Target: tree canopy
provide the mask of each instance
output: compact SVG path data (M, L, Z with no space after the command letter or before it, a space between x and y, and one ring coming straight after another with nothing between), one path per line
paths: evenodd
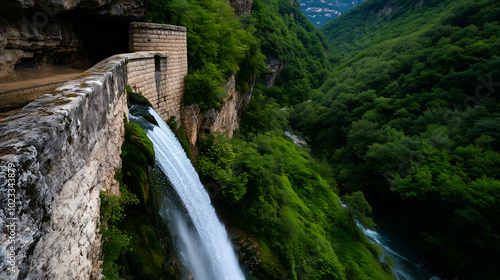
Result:
M499 132L500 110L497 93L500 88L500 4L496 1L425 1L418 5L413 1L384 1L375 0L364 2L325 26L322 30L329 42L334 71L319 90L311 93L311 101L296 105L294 118L291 124L311 139L313 153L327 160L332 166L341 192L363 191L371 203L390 203L395 194L407 202L400 211L430 213L414 219L409 223L419 233L422 244L434 261L444 267L450 275L461 274L488 279L499 272L493 264L486 271L480 263L488 263L493 259L499 260L500 248L484 244L498 244L500 223L498 210L500 141Z

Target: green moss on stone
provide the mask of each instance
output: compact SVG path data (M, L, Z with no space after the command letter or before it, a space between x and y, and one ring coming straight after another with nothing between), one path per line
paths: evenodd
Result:
M133 144L129 142L125 142L122 147L122 158L123 160L122 167L124 174L124 182L131 190L131 191L137 195L141 203L146 203L148 199L148 194L150 186L149 178L147 174L148 170L148 165L146 157L138 147Z
M123 267L122 276L126 279L180 279L181 264L175 257L174 245L167 227L158 216L155 209L151 185L151 172L155 162L155 156L153 146L145 131L136 123L129 123L126 115L124 113L125 133L125 141L122 146L122 160L123 182L128 186L132 193L136 194L141 203L125 209L126 218L122 220L120 227L130 234L131 238L130 246L131 250L126 253L124 257L120 259L118 264ZM142 116L152 122L155 118L146 112ZM128 101L129 105L138 103L129 95ZM132 93L133 96L142 96ZM131 87L127 87L129 92ZM145 105L150 105L148 101Z
M149 112L145 111L138 111L134 113L134 115L139 116L141 116L148 121L153 124L157 126L158 126L158 124L156 120Z
M127 97L127 101L129 105L142 105L146 106L153 107L151 103L148 100L148 99L143 96L141 92L137 93L133 92L133 91L129 85L126 86Z
M127 213L127 218L122 225L132 236L131 245L132 250L127 253L125 257L130 271L130 275L137 277L140 279L160 279L167 260L167 255L165 252L165 246L162 246L162 242L157 233L157 230L151 218L144 209L133 209Z
M134 123L127 123L125 126L125 134L126 140L128 140L136 146L143 152L147 159L150 165L155 165L155 155L152 141L148 137L146 133L138 124Z

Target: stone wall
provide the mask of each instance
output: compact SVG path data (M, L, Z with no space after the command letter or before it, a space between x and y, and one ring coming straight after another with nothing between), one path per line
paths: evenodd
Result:
M187 30L185 27L161 24L132 22L130 26L129 33L129 48L131 52L159 52L156 61L151 61L143 60L132 63L132 69L139 74L129 78L129 83L134 87L143 92L144 96L151 102L162 118L166 120L174 115L178 121L181 121L181 109L182 97L185 90L184 77L188 74L187 55L187 38L186 34ZM165 58L164 52L168 52L168 59ZM150 67L151 63L155 63L155 68ZM151 71L155 70L154 79ZM158 74L156 70L164 74Z
M138 52L113 56L103 61L49 93L41 96L13 115L0 121L0 189L11 190L16 196L13 207L9 207L8 191L0 193L0 201L5 207L0 210L0 223L7 233L0 235L0 279L97 279L100 274L101 242L98 228L100 199L99 194L102 189L118 194L118 184L113 177L121 162L120 149L124 134L124 115L128 114L125 91L125 85L129 84L146 95L164 116L179 115L182 92L172 90L178 88L168 75L169 57L168 52ZM13 256L13 263L9 262L9 253ZM13 243L8 239L12 231Z
M167 52L142 52L130 57L128 64L128 83L135 92L141 92L150 102L163 119L167 119L171 116L175 116L180 119L180 108L183 92L176 91L172 91L172 82L167 70L169 60L169 56Z
M98 227L100 202L99 193L104 189L118 194L118 184L114 178L115 173L121 162L120 149L124 136L124 115L128 114L124 89L127 82L127 55L118 55L101 62L79 76L59 87L52 93L43 95L15 114L0 122L0 188L5 191L0 192L0 220L2 228L9 234L0 234L0 279L96 279L100 276L101 241ZM15 201L9 200L8 193L15 193Z
M0 279L99 279L101 270L100 265L102 245L98 227L99 223L100 191L104 190L119 193L118 184L114 176L121 163L120 154L124 136L124 118L128 113L125 90L127 84L144 93L165 119L173 115L180 119L181 102L184 91L184 77L187 73L186 29L169 26L163 29L154 24L151 31L174 35L167 38L160 36L153 40L153 50L112 56L47 94L41 96L16 113L0 121L0 189L6 190L0 193L0 225L4 232L0 236ZM138 24L132 26L132 34L150 33L146 30L134 31ZM172 44L158 46L156 41L170 42L168 38L172 38Z

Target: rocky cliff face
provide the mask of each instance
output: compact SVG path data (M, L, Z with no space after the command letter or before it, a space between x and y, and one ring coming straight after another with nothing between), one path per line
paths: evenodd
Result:
M0 279L97 279L100 274L101 241L98 227L99 223L100 191L105 189L118 194L118 184L114 178L117 169L120 165L120 148L124 135L123 117L128 113L124 91L127 77L125 57L118 56L101 62L83 74L58 88L51 94L44 95L0 123L0 188L7 191L0 193L1 205L7 206L0 209L0 222L4 232L0 236Z
M224 132L228 137L232 137L235 131L239 129L239 122L243 113L244 108L249 104L251 97L253 86L246 92L241 93L236 90L236 80L234 74L224 87L227 94L224 105L219 113L214 109L210 109L204 112L201 112L199 106L195 104L188 106L182 107L182 122L186 129L187 137L191 146L195 145L198 138L203 137L215 131Z
M239 122L243 113L244 109L250 102L254 81L248 91L241 93L236 90L236 76L232 75L224 87L227 94L220 112L218 112L213 108L206 111L202 112L197 104L182 107L181 112L182 123L186 129L186 135L191 147L195 147L196 142L199 137L204 137L209 134L216 131L224 133L229 137L233 137L235 131L239 129ZM253 4L253 0L231 0L230 3L235 10L236 15L241 15L250 12Z
M18 67L22 60L30 59L34 62L31 63L32 68L36 65L40 66L49 63L55 57L63 58L70 54L76 53L79 43L74 30L73 24L64 24L61 19L49 17L45 14L40 14L40 18L34 15L30 18L24 17L14 19L0 18L0 60L3 64L0 70L0 81L15 78L16 70L16 64Z
M22 69L31 70L46 66L57 65L62 65L78 67L88 66L118 52L127 52L127 44L128 22L143 18L145 10L145 0L126 1L122 0L73 0L69 1L55 0L42 1L34 0L11 0L0 2L0 60L3 64L0 70L0 82L15 79ZM124 42L120 42L124 47L113 46L113 41L117 42L116 37L109 40L105 37L113 37L114 33L125 34ZM109 32L111 28L115 32Z
M230 3L233 8L234 8L236 16L237 15L241 15L246 13L250 13L253 4L253 0L231 0Z
M272 57L268 57L267 61L265 63L268 68L269 68L270 72L263 74L260 78L259 76L258 82L262 84L267 87L271 87L274 86L274 81L275 83L276 76L278 76L280 71L288 64L286 63L285 63L276 58Z

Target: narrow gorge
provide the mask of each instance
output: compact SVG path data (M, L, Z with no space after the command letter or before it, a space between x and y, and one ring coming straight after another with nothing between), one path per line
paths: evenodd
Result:
M492 0L333 1L261 0L0 0L0 252L0 279L173 279L177 280L358 279L499 279L500 155L499 107L495 93L500 78L500 2Z

